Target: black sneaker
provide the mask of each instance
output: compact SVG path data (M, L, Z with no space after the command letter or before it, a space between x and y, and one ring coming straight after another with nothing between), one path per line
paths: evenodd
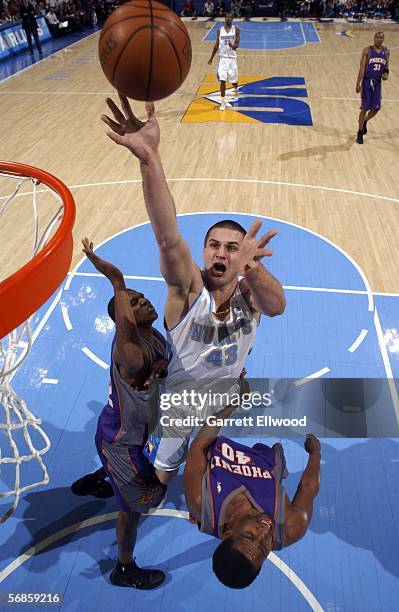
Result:
M142 569L133 561L132 563L124 566L119 562L110 575L110 581L114 586L129 587L144 590L149 590L160 586L165 579L165 573L156 569Z
M363 132L362 130L358 130L357 135L357 143L359 144L363 144Z
M98 498L104 499L112 497L114 494L111 484L105 480L101 478L100 479L96 473L90 473L79 479L72 484L71 489L72 493L79 496L92 495Z
M362 130L363 135L366 135L367 133L367 122L365 122L363 127Z

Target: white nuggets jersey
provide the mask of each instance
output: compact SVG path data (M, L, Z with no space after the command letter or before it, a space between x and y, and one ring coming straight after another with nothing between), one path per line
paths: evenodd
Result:
M214 299L209 290L204 286L201 292L184 318L174 328L166 332L170 351L167 382L168 389L177 386L180 381L197 380L206 378L223 379L237 379L240 375L247 357L254 344L258 322L248 305L240 290L240 281L230 301L230 312L227 318L221 321L213 314L216 309Z
M234 44L236 39L236 30L235 26L231 26L230 30L227 33L225 27L221 27L219 37L219 47L218 51L220 59L223 57L232 59L237 57L237 52L229 46L229 43Z

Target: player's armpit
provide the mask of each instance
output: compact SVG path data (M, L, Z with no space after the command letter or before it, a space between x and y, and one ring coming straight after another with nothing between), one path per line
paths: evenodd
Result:
M137 345L130 346L121 344L114 347L113 354L114 360L124 381L129 385L134 384L135 379L139 377L143 372L149 368L151 360L148 350L144 345L136 346Z
M288 546L300 540L306 533L310 523L310 519L305 510L291 506L291 508L287 515L284 525L284 545Z

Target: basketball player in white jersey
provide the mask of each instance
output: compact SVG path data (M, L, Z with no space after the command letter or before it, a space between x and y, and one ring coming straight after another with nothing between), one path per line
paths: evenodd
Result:
M233 99L238 97L238 78L237 55L237 49L240 43L240 30L238 26L232 25L233 17L232 13L226 13L225 18L225 24L217 32L217 37L208 65L212 65L212 60L218 51L219 59L217 71L217 76L220 83L221 102L220 109L223 112L227 107L232 105L225 100L226 82L232 83L233 87Z
M102 114L102 119L112 130L106 133L114 142L127 148L139 159L146 207L159 248L161 272L168 286L164 315L170 352L166 390L173 391L182 382L214 379L230 381L239 379L247 356L254 343L260 313L270 316L282 314L285 308L285 297L281 283L261 264L261 259L273 255L268 245L277 232L272 230L257 238L262 222L258 220L253 223L247 233L237 222L225 220L209 229L205 237L203 255L204 266L202 270L193 260L189 246L181 234L177 225L175 204L167 186L159 153L160 132L153 103L145 103L149 121L143 123L135 117L126 97L120 96L123 113L110 98L106 100L114 119ZM163 483L183 463L188 446L188 434L178 439L158 439L156 448L150 448L151 459L157 470L157 476Z

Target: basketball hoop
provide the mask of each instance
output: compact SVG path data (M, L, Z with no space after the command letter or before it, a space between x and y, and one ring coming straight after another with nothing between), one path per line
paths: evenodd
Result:
M9 194L3 197L0 192L0 218L17 197L32 195L32 204L34 219L34 227L31 259L17 271L0 283L0 403L4 410L5 419L0 418L0 443L4 433L7 437L12 456L8 457L0 453L0 467L7 464L15 466L14 488L0 493L0 498L13 496L14 500L10 508L0 518L0 524L8 519L18 505L20 495L30 489L49 482L47 470L41 457L50 449L50 441L41 427L41 420L35 417L11 386L12 379L29 352L32 344L32 337L30 327L30 318L51 296L61 283L69 271L73 251L72 230L75 218L75 206L73 198L69 190L59 179L43 170L20 163L0 162L0 179L10 179L6 186L11 185ZM23 463L34 459L38 462L42 475L41 480L21 486L20 470ZM56 206L41 228L38 201L38 193L52 194ZM20 454L14 435L21 431L28 449L28 453ZM31 435L33 430L42 438L44 444L40 450L36 448ZM24 184L29 184L32 188L32 192L20 193ZM43 190L36 189L41 184L47 187Z

